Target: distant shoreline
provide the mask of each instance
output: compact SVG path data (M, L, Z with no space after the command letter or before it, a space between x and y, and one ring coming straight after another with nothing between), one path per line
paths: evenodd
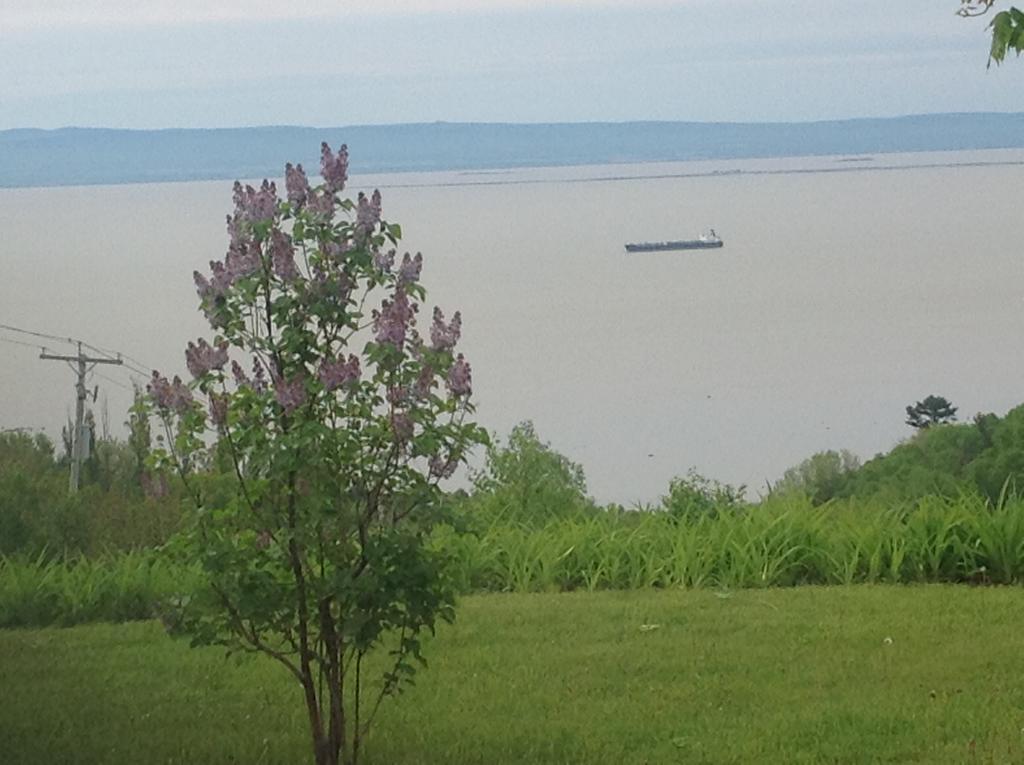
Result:
M831 160L844 165L829 167L752 168L715 169L686 172L667 172L605 175L595 174L576 176L557 174L544 177L504 177L480 180L478 176L508 176L518 173L533 173L573 169L583 171L631 164L635 165L680 164L707 160L668 162L653 161L629 163L613 162L512 167L476 171L450 170L367 172L353 174L352 178L369 177L378 178L408 175L467 176L458 178L402 182L373 182L372 187L383 189L416 189L531 185L601 183L660 180L741 178L745 177L892 172L915 170L998 167L1024 167L1024 159L982 160L872 164L889 156L907 156L918 152L893 152L888 155L851 159L838 155L778 156L743 158L744 162L779 160ZM0 186L0 192L52 188L88 188L114 186L231 182L237 180L252 182L258 180L257 176L225 176L217 178L202 177L146 181L128 180L99 183L31 184L15 186ZM986 150L953 150L945 153L955 154ZM279 174L265 176L271 180L280 180Z
M293 127L217 129L130 130L68 128L55 130L23 129L0 131L0 188L87 186L206 181L280 177L286 162L300 162L312 173L318 169L320 142L350 146L352 175L446 172L472 174L480 184L518 182L510 178L493 178L528 169L691 162L722 162L810 157L831 158L845 166L828 169L831 173L881 168L880 156L909 153L1024 149L1024 112L934 115L805 123L717 123L671 122L516 124L444 123L323 128Z
M381 189L492 186L567 183L621 182L625 181L683 179L717 178L743 176L756 176L858 173L877 171L894 171L924 169L939 169L1024 166L1024 159L996 161L974 161L939 163L917 163L901 165L865 165L829 168L762 169L694 172L580 177L576 178L564 177L512 179L485 181L447 181L431 183L410 183L380 184ZM602 167L613 166L619 163L607 163L573 167ZM766 157L765 159L800 159L800 157ZM850 161L837 158L837 162Z

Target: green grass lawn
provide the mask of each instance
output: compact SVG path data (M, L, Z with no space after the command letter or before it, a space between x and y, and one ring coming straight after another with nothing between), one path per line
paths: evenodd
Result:
M861 586L715 592L660 591L541 595L489 595L464 598L456 625L444 628L427 648L430 668L420 673L416 686L383 707L364 759L368 765L539 763L1024 763L1024 593L1015 588ZM57 629L0 631L0 763L299 763L309 761L305 719L296 685L277 665L263 658L225 661L220 650L196 650L165 636L160 625L152 622Z

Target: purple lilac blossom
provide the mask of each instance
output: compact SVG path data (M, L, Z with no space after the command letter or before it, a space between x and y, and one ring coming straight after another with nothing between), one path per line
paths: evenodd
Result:
M330 265L326 269L315 260L310 263L311 281L322 285L323 283L327 282L330 277Z
M188 410L193 401L192 393L179 377L175 376L171 382L154 370L150 381L147 385L147 389L159 408L166 410L169 409L184 415Z
M226 227L229 237L230 246L235 246L247 240L242 223L243 223L241 216L236 211L236 215L226 215Z
M435 307L433 313L433 320L430 332L432 348L437 351L448 351L454 348L461 336L461 313L457 310L449 323L445 323L443 313L439 307Z
M348 164L348 152L347 145L343 144L335 156L328 144L324 141L321 146L321 174L328 189L333 193L342 191L347 180Z
M434 371L429 365L424 365L421 370L414 385L413 390L414 395L420 399L425 399L430 396L433 388L436 385Z
M197 293L201 300L205 301L207 297L211 296L213 293L213 286L207 278L197 270L194 270L193 276L196 287Z
M228 343L223 341L215 346L209 345L205 339L200 338L197 345L190 341L185 352L187 366L191 374L198 379L211 370L220 370L228 361Z
M225 258L224 265L227 278L232 285L241 279L251 275L260 269L262 262L259 247L254 241L240 241L230 246Z
M329 221L333 218L335 210L335 200L333 196L329 191L325 190L318 193L315 189L310 191L307 200L306 209L325 221Z
M323 245L322 250L323 254L329 259L339 265L344 259L344 255L352 249L351 243L347 239L340 242L330 241Z
M398 348L402 348L405 342L407 334L417 308L416 304L410 302L404 290L400 286L395 292L393 300L383 300L381 311L372 311L373 325L376 342L384 344L390 344Z
M310 188L308 180L301 163L293 167L292 163L287 163L285 167L285 181L287 198L289 202L300 208L306 201Z
M347 361L343 359L339 359L332 361L322 360L319 372L319 378L329 392L348 383L357 381L360 377L361 373L359 358L350 354Z
M247 185L243 187L241 183L236 181L233 188L236 211L238 220L256 224L272 220L276 214L278 201L275 184L264 179L259 190Z
M224 295L231 286L230 276L224 264L218 261L209 261L213 279L209 280L198 271L194 271L194 279L200 299L205 301L209 298L215 299Z
M380 223L382 211L381 196L379 190L375 190L369 199L364 193L360 192L357 198L356 227L356 232L366 237Z
M408 413L399 411L392 414L390 418L391 428L396 442L400 444L404 444L412 438L414 431L414 424Z
M258 247L254 242L238 239L232 241L224 262L210 261L212 280L206 277L198 271L194 271L193 276L198 295L203 304L204 313L215 327L220 323L214 310L216 301L224 296L237 281L257 271L262 264Z
M397 277L399 284L408 284L417 282L421 274L423 262L423 257L421 253L417 253L413 259L409 253L405 253L402 260Z
M147 389L159 408L171 408L172 400L172 393L171 386L167 378L161 375L155 370L153 370L151 380L147 385Z
M265 370L263 366L260 362L259 358L254 357L252 366L253 370L252 388L258 393L264 392L267 388L267 382Z
M250 380L244 370L238 362L232 359L231 365L231 369L235 382L238 387L242 387L250 384Z
M273 269L276 276L283 281L290 282L298 278L300 274L296 265L294 255L294 248L290 237L279 230L275 228L271 235L270 249L272 260Z
M297 375L290 380L279 378L274 380L275 397L277 401L283 408L286 414L289 414L306 402L305 381L301 375Z
M346 273L333 269L337 276L313 263L310 267L314 274L310 286L314 293L319 297L332 299L339 304L344 304L348 302L355 285L353 281Z
M469 363L465 360L464 355L460 353L448 374L447 381L448 388L454 396L471 395L471 369Z
M391 405L400 406L408 402L409 398L409 390L407 386L397 385L393 385L388 388L386 395L386 399Z
M375 251L373 257L374 266L383 273L389 273L392 271L396 257L396 251L392 249L386 252Z
M429 472L431 476L444 479L451 478L458 466L459 461L451 456L443 459L440 455L433 455L429 460Z

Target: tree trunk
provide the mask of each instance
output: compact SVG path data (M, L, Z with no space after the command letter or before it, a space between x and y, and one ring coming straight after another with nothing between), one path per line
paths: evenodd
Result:
M303 675L302 682L309 720L311 737L316 765L337 765L337 757L330 759L330 749L328 740L324 735L323 727L313 678L308 671L308 659L303 659Z
M343 687L343 642L340 638L331 615L330 600L325 598L320 604L320 612L321 634L327 654L327 692L329 696L327 728L328 726L328 742L336 763L340 755L347 759Z

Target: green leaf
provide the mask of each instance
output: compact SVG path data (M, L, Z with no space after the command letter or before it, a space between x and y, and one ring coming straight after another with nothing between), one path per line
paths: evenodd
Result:
M1009 11L1002 11L995 16L990 25L993 31L992 46L991 44L989 67L994 60L999 65L1004 59L1014 31L1014 18Z

